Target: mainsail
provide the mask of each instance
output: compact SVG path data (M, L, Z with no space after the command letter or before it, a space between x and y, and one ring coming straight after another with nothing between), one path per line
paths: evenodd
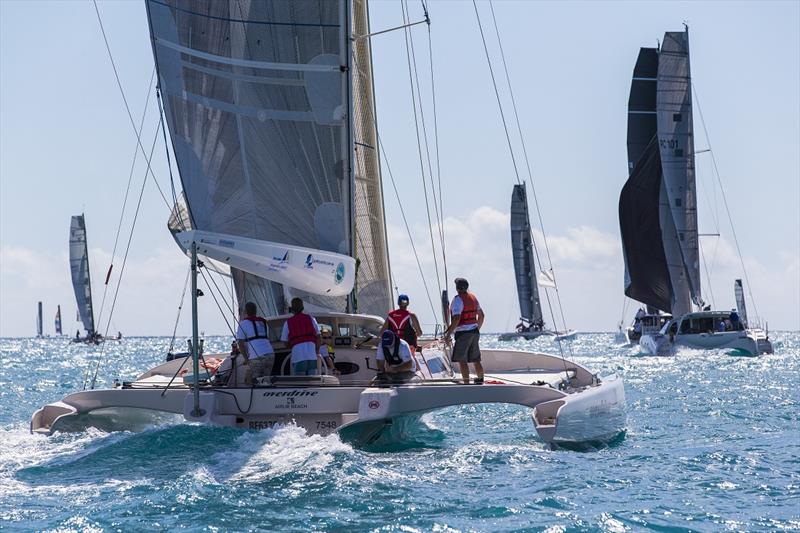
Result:
M84 215L72 216L70 231L70 244L69 248L71 276L78 309L78 314L89 337L95 333L95 327L93 313L90 276L85 222Z
M542 320L542 314L536 277L536 269L533 252L533 247L525 184L514 185L511 201L511 216L510 220L512 252L517 290L520 307L520 317L530 324L535 324Z
M42 302L39 300L37 308L37 337L43 337L43 323Z
M351 47L351 32L368 33L364 2L299 0L294 2L237 0L197 3L184 0L147 0L152 41L166 117L186 200L185 225L193 229L351 255L359 262L354 298L308 296L314 306L339 311L354 310L383 314L391 303L381 188L377 157L369 41L358 41ZM266 316L285 312L286 297L302 292L233 268L230 268L240 305L253 299Z
M741 322L744 326L746 328L748 324L747 312L746 310L745 299L742 281L741 279L736 279L734 283L734 287L735 299L739 316Z
M62 327L61 316L60 305L58 305L54 323L55 327L55 334L58 335L62 335Z
M620 195L619 214L625 264L625 294L654 308L680 315L691 311L691 302L701 305L697 227L688 36L687 32L666 32L661 49L641 48L634 70L628 108L628 157L629 177Z

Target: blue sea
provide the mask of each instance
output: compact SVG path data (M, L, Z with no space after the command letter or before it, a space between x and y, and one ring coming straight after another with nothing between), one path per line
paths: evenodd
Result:
M628 432L609 446L584 450L551 449L536 438L528 410L519 407L492 405L451 408L424 416L411 442L380 449L358 449L335 435L320 437L291 426L258 432L174 423L150 426L139 432L105 432L95 429L46 437L27 432L32 411L81 388L88 368L101 356L101 348L71 345L63 339L0 339L0 529L54 531L161 530L216 531L271 530L426 531L800 531L800 334L776 332L774 356L742 357L722 352L685 351L670 359L640 355L638 348L616 345L611 334L584 334L571 344L574 360L602 374L617 373L624 377L628 404ZM114 378L130 379L164 358L169 338L132 338L106 344L98 384L109 385ZM551 338L502 344L487 334L483 344L558 352ZM230 346L226 338L207 339L207 351Z

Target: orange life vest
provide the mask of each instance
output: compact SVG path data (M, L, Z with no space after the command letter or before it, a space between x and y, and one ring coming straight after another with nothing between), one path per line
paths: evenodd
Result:
M477 298L470 292L458 293L463 305L463 308L460 314L460 319L459 326L477 324L478 320L478 316L479 304Z
M411 313L406 309L396 309L389 312L387 318L389 329L395 333L399 338L404 340L412 346L416 346L416 334L411 319Z
M290 347L306 342L315 342L317 338L318 334L310 316L302 312L294 315L287 320L288 330L288 342Z

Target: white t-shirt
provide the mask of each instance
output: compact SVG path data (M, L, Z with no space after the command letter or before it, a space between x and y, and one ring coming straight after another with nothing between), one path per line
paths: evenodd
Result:
M259 335L267 337L268 332L263 322L243 318L240 322L236 335L236 339L242 341L256 336L256 328ZM274 353L271 343L267 338L259 338L247 342L247 352L248 358L255 358Z
M460 315L462 312L464 307L463 302L460 296L456 295L453 300L450 308L451 316ZM472 324L462 325L457 326L455 330L456 332L461 331L466 331L470 330L477 329L478 325L476 322ZM477 310L480 310L480 305L476 297Z
M316 361L317 357L316 345L315 342L308 341L308 342L299 343L292 347L291 354L291 364L309 360ZM288 321L284 323L281 335L280 340L284 342L288 342L289 336L288 325ZM319 332L319 325L313 316L310 317L315 331Z
M405 340L399 339L400 345L398 353L401 358L403 365L409 361L412 361L412 367L410 371L415 372L417 371L416 359L412 356L409 344ZM383 350L383 346L379 344L376 353L376 361L385 361L385 358ZM395 366L394 364L389 366Z

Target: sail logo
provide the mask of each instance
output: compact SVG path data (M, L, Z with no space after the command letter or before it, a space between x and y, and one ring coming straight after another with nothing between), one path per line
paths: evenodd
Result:
M269 271L276 272L283 271L287 269L287 264L289 260L289 251L286 251L283 256L278 255L272 257L272 262L269 263L268 267Z
M305 269L313 269L315 265L320 265L324 266L333 267L334 263L331 261L323 259L314 258L313 254L308 254L305 263Z
M312 254L308 254L308 255L305 262L305 268L309 269L313 269L313 256Z
M344 264L340 262L337 266L334 274L334 278L335 284L339 284L344 280L345 274L345 268Z

